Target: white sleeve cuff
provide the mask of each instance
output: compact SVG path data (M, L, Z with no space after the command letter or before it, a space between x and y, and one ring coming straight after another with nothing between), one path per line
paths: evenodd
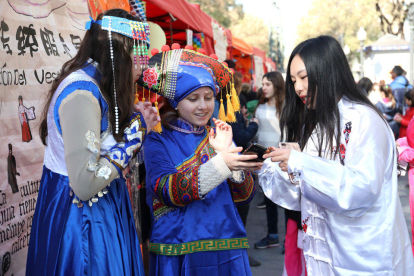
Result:
M219 185L224 181L232 176L233 174L228 167L224 161L220 153L219 153L207 162L200 166L199 173L199 194L203 196L205 195Z
M302 153L295 150L291 150L291 153L288 162L288 173L301 173L302 171Z

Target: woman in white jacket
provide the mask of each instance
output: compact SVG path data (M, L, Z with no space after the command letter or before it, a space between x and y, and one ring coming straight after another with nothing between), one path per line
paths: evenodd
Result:
M302 211L303 247L308 275L361 275L366 276L399 275L413 275L414 271L413 258L407 228L398 194L396 160L397 156L393 134L384 120L365 95L360 92L355 83L345 56L338 42L331 37L322 36L302 42L293 50L289 61L286 80L286 99L280 122L283 137L289 142L298 142L302 152L288 149L276 149L264 158L268 158L259 174L261 184L267 196L283 208ZM293 174L297 182L292 183L286 172Z

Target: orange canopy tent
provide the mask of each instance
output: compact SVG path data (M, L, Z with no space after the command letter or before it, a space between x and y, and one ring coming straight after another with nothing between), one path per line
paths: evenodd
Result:
M233 36L232 39L233 47L241 52L246 55L252 55L253 53L253 47L248 43L243 40L243 39Z
M232 57L237 60L236 65L236 71L239 71L243 76L242 82L251 84L253 69L252 61L253 49L251 45L244 41L244 40L233 35L232 38Z

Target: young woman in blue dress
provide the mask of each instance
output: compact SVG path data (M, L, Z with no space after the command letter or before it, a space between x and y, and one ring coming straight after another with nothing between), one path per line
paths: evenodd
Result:
M76 56L63 65L60 75L54 82L48 95L40 130L41 139L46 146L43 171L30 239L26 271L26 275L144 275L140 247L134 223L128 191L122 173L128 162L140 148L143 138L159 120L155 109L141 103L134 112L134 95L133 82L137 80L146 64L147 58L139 51L141 64L136 63L135 47L149 47L147 25L123 10L110 10L98 16L97 21L88 21L86 28L88 29ZM143 28L143 32L139 33L138 27Z

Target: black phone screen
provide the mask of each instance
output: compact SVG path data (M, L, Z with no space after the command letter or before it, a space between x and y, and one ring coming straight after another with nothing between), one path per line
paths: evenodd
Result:
M259 157L256 159L246 161L248 162L262 162L266 159L263 158L263 156L266 152L267 148L263 147L262 145L255 143L251 145L241 154L246 155L256 155Z

